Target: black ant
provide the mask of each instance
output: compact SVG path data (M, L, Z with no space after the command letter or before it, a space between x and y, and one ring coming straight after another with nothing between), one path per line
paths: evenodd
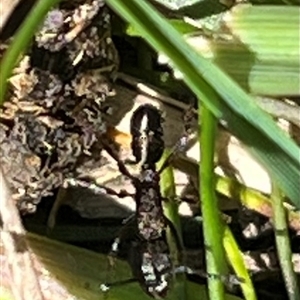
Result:
M118 251L120 243L127 240L131 240L131 247L129 251L129 262L134 276L146 293L154 298L164 298L168 291L173 273L173 268L166 234L166 230L169 225L178 245L180 245L176 230L171 222L164 216L162 204L162 196L160 190L160 174L162 170L157 171L155 164L161 159L164 149L163 133L161 112L154 106L148 104L139 107L133 114L131 121L132 150L137 162L141 163L141 172L138 178L131 175L127 170L124 164L116 159L118 163L120 171L130 178L136 190L134 197L136 204L136 211L134 216L128 220L121 230L119 237L116 238L112 246L111 256L115 256ZM108 285L102 285L104 291Z
M130 129L132 137L131 148L137 163L140 163L141 167L140 173L138 177L133 176L128 170L123 162L119 160L118 156L109 146L104 144L104 148L114 159L118 164L120 172L131 180L135 188L135 194L130 194L123 190L118 193L111 189L93 184L89 182L77 180L68 184L85 187L90 189L97 193L106 193L117 196L121 198L129 196L133 197L136 203L136 212L126 220L118 236L113 242L109 256L111 264L113 264L113 259L117 254L121 243L130 242L128 259L134 278L123 281L118 281L111 283L101 284L101 290L105 292L111 287L131 282L138 281L143 290L150 296L156 299L165 298L170 287L172 277L177 273L184 273L197 274L203 277L210 276L202 272L194 271L184 266L174 267L172 261L167 238L167 230L169 227L175 240L179 255L182 253L182 246L179 237L175 228L171 221L164 215L162 206L163 198L160 191L160 175L165 168L169 165L170 161L176 150L170 155L159 170L156 170L156 164L161 158L165 147L163 137L163 129L162 125L163 119L160 111L153 105L147 104L141 106L135 110L131 119ZM177 149L181 149L186 145L188 132L190 127L185 124L186 134L177 145ZM191 112L190 115L185 117L186 122L191 120Z

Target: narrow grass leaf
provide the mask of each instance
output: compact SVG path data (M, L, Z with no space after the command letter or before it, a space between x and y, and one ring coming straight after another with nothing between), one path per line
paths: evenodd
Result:
M282 196L280 191L275 183L273 181L272 188L272 192L271 196L272 200L274 217L273 216L273 221L275 229L275 236L278 255L281 268L289 300L300 300L300 290L297 277L293 269L292 256L291 246L289 238L287 222L286 217L286 212L284 208Z
M17 63L20 56L27 48L32 38L38 27L41 23L49 10L55 5L61 1L57 0L49 0L47 1L39 0L33 7L28 14L25 20L15 35L13 41L5 53L1 61L0 68L0 106L5 99L5 97L7 86L7 82L11 74L13 69Z
M199 139L200 145L201 160L199 173L200 177L199 183L200 189L199 197L200 201L200 208L202 212L203 222L204 241L206 248L206 262L208 274L215 274L221 278L222 275L227 274L227 267L224 249L222 244L223 232L223 228L221 222L217 204L217 199L215 193L214 164L214 153L215 137L217 121L208 109L203 105L201 112L202 119L201 122L201 134ZM210 299L224 299L224 286L220 278L209 277L208 282L208 286Z

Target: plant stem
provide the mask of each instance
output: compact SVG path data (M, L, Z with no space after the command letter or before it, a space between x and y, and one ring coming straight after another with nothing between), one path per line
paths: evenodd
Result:
M203 227L206 250L206 254L207 270L208 274L214 274L218 275L227 274L227 269L225 253L222 242L223 238L223 229L220 218L220 214L218 210L217 201L215 193L214 159L215 134L217 122L214 116L206 107L202 106L201 116L202 114L202 131L199 139L200 141L201 160L200 165L200 182L200 193L199 198L201 199L200 206L203 218ZM225 299L224 286L220 278L208 277L208 287L210 299Z
M183 244L182 231L178 209L178 204L175 200L176 196L176 187L175 183L173 167L169 165L162 173L160 179L160 186L162 197L167 200L163 202L164 213L167 218L171 221L175 229L177 236L178 240L175 241L172 235L173 231L169 229L167 234L171 255L176 265L180 265L182 262L185 263L184 253L183 248L184 248ZM186 292L186 281L185 275L177 275L177 279L174 288L178 299L184 299L189 300L188 296ZM159 168L163 165L165 161L169 156L171 152L170 150L165 150L162 158L158 164ZM180 243L180 249L177 249L176 241Z
M229 227L226 224L224 234L223 243L226 253L229 262L237 277L243 279L243 282L241 282L241 290L246 300L255 300L257 299L254 287L252 282L244 260L243 256L235 239Z
M273 220L275 229L275 233L276 243L279 260L289 299L292 300L300 300L300 292L299 287L295 273L293 269L291 248L288 233L286 214L283 204L281 192L277 185L273 182L272 188L272 192L273 214L274 212Z

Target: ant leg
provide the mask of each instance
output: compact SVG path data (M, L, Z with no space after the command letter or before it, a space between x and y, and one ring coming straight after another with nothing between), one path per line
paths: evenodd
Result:
M171 197L172 198L162 197L161 199L166 202L170 201L170 198L173 202L174 201L178 204L182 203L180 202L185 202L189 204L193 204L197 203L197 198L192 196L187 196L189 197L173 197L175 198Z
M182 152L186 149L189 142L189 136L191 132L192 125L192 121L193 121L197 112L191 105L184 113L183 118L184 128L184 132L182 136L175 145L170 153L163 163L158 172L159 175L163 172L165 168L169 166L172 160L176 154Z
M117 281L109 283L103 284L100 285L100 290L104 293L108 292L110 289L110 288L118 286L122 286L127 284L136 282L139 281L135 278L128 278L130 279L126 279L121 281Z
M106 141L103 141L103 147L106 151L117 163L119 170L122 174L126 176L133 181L136 181L136 177L135 177L132 175L131 174L125 165L124 162L122 162L118 156L118 154L110 147Z
M170 154L168 156L164 161L162 165L158 171L158 174L161 174L170 164L175 155L179 153L184 151L187 146L189 139L188 135L189 134L185 133L184 134L175 145L172 150Z
M122 222L123 225L119 232L117 236L114 240L112 244L111 249L108 255L108 258L110 266L114 266L115 262L115 258L116 258L119 251L119 247L122 241L128 239L132 234L132 228L134 224L135 220L136 222L135 214L132 214Z
M136 221L135 216L136 215L130 215L128 218L123 221L124 226L121 228L117 236L114 240L112 244L111 249L108 255L108 257L107 274L111 274L111 270L115 265L115 260L118 254L120 245L123 240L130 239L133 233L132 227L134 222ZM103 291L107 291L112 284L112 283L104 283L106 284L101 284L101 288ZM116 284L114 283L113 283L114 286ZM107 280L107 282L111 281ZM110 276L105 276L108 277Z
M59 189L57 195L50 212L48 217L47 224L47 234L49 235L53 229L56 223L56 216L59 209L62 203L65 198L66 193L66 189L62 187L60 188Z
M178 233L173 223L166 217L164 217L165 219L165 221L169 228L171 233L171 236L174 238L177 250L178 251L174 251L176 263L177 265L181 263L183 261L185 261L184 254L184 249L183 242Z
M56 221L56 216L59 209L65 197L67 188L70 187L78 187L85 188L90 190L94 193L99 195L108 194L106 195L116 196L120 198L130 197L134 198L135 195L129 193L125 190L120 190L120 192L117 192L110 188L97 184L93 181L89 180L84 180L69 178L64 180L62 187L59 190L55 201L51 209L47 222L47 230L49 234L52 231L55 225Z
M182 251L183 250L183 246L181 240L175 227L173 223L166 217L164 217L165 220L167 225L168 225L171 231L171 232L175 239L176 245L179 251Z
M233 274L222 275L218 274L210 274L202 270L192 270L191 268L185 267L186 271L187 274L196 275L205 278L219 279L220 280L226 284L231 286L238 285L245 283L245 279L237 276Z
M196 275L203 278L209 278L218 279L222 280L225 284L236 285L240 285L246 282L245 281L243 278L242 278L235 276L237 275L232 274L224 275L214 274L210 274L202 270L194 270L189 267L185 266L179 266L174 270L175 274L180 274L185 273L189 275Z
M130 197L134 197L134 194L130 194L125 190L121 190L119 193L114 190L105 186L97 184L94 180L88 180L90 179L84 180L77 179L71 178L73 179L66 179L64 182L64 186L65 188L70 187L78 187L85 188L90 190L96 194L105 194L119 197L120 198Z

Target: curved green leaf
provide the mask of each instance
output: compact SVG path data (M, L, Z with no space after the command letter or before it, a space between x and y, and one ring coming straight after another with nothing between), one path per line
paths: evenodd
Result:
M100 284L105 283L108 277L114 281L130 278L131 272L127 263L117 259L115 269L107 270L108 261L106 255L100 254L56 241L30 233L31 234L27 234L29 244L32 250L43 264L46 270L50 271L50 276L55 280L59 281L76 299L85 300L116 300L131 299L148 300L153 299L145 294L137 283L132 283L111 288L107 295L100 291ZM205 286L187 282L188 286L187 293L188 299L195 300L208 300ZM174 286L165 300L178 300L176 286ZM226 300L241 300L240 298L226 294Z

